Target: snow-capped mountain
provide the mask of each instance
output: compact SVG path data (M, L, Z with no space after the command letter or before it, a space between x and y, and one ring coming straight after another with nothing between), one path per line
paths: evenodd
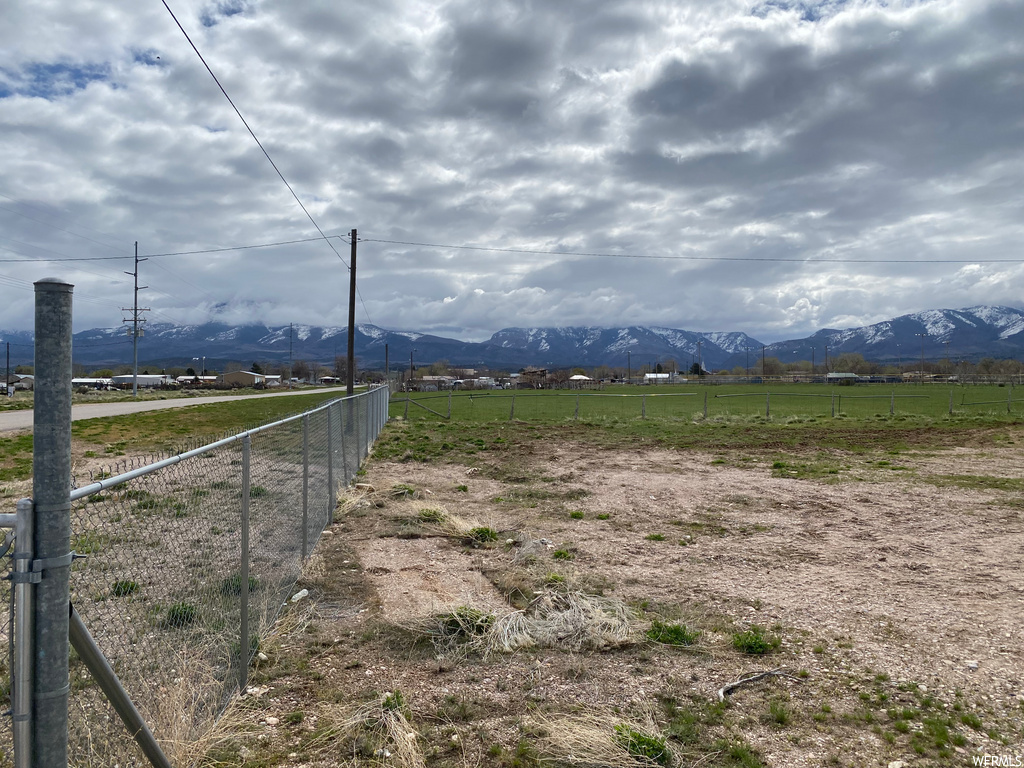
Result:
M785 361L791 359L810 360L813 353L822 362L826 353L831 357L846 353L857 353L867 359L891 362L919 359L922 355L926 360L964 360L975 361L982 357L1017 358L1024 355L1024 311L1006 307L978 306L957 310L929 310L902 316L868 326L841 330L824 329L805 339L781 342L767 346L766 353Z
M587 326L502 329L484 342L467 342L430 334L388 330L364 323L355 328L355 352L361 368L382 368L386 359L392 370L444 360L459 366L515 370L530 365L548 368L665 365L688 369L698 360L709 370L747 366L761 354L763 343L741 332L701 332L661 327L633 326L614 328ZM820 330L809 337L766 345L763 352L785 362L814 359L818 364L846 352L858 353L871 360L892 361L917 359L922 353L928 360L976 360L982 357L1011 358L1024 356L1024 311L1005 307L978 306L959 310L928 310L857 328ZM233 326L217 323L183 326L147 322L139 347L140 363L152 368L192 366L195 358L206 357L207 367L220 370L229 361L246 366L255 361L315 360L329 365L347 351L347 328L301 325L269 327L262 325ZM74 361L92 369L128 363L132 355L131 338L123 327L87 330L73 336ZM0 344L10 341L12 365L32 363L32 333L0 331Z

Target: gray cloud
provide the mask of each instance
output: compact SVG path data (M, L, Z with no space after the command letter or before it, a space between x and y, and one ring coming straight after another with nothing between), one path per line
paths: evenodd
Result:
M739 330L769 340L931 308L993 303L1022 306L1024 267L983 261L1019 257L1024 202L1022 5L1010 0L799 1L624 4L610 1L554 3L396 0L339 4L185 1L171 5L317 222L330 235L360 230L360 322L479 339L507 325L656 324L694 329ZM146 254L308 238L317 234L161 7L112 9L97 0L11 0L0 39L0 259L130 255L135 239ZM323 242L225 253L154 258L142 266L154 319L193 323L205 319L344 325L347 270ZM117 325L130 298L129 260L2 265L0 329L31 325L31 281L56 273L76 283L76 327ZM571 252L638 254L678 259L625 259L438 249L371 242L378 239ZM980 262L935 265L937 259Z

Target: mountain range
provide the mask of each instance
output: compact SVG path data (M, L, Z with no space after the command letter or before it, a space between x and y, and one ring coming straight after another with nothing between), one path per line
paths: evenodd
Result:
M356 326L355 351L360 369L383 369L386 351L391 370L443 360L457 366L513 370L529 365L548 368L591 367L600 365L641 367L675 360L682 369L699 360L707 370L750 366L762 354L785 361L813 360L820 364L843 353L859 353L866 359L887 362L925 360L975 361L983 357L1014 358L1024 357L1024 311L1006 307L980 306L955 310L928 310L857 328L820 330L808 337L765 345L743 332L701 332L650 326L514 328L501 329L484 342L467 342L430 334L391 331L367 324ZM185 326L149 323L139 341L140 368L199 367L204 356L207 369L220 370L230 360L247 366L253 361L315 360L332 366L335 357L346 355L347 331L345 327L230 325L211 323ZM132 341L124 327L82 331L73 336L74 361L88 368L109 367L132 362ZM0 344L10 342L11 365L32 363L33 333L24 331L0 331Z

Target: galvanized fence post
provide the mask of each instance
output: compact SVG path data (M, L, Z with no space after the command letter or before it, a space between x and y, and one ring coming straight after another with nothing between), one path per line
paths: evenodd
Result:
M766 418L770 418L770 392L766 392Z
M333 425L332 413L334 409L334 405L330 405L326 411L327 431L327 483L328 491L327 495L328 499L327 522L328 526L333 523L334 510L337 499L336 490L334 482L334 472Z
M579 408L580 396L581 395L577 394L576 399L574 416L574 420L578 420L579 414Z
M703 417L706 421L707 418L708 404L708 393L706 389L704 393Z
M511 402L511 406L509 419L510 421L514 419L515 407L515 394L513 391Z
M893 389L891 394L890 407L890 416L894 416L895 406L895 390Z
M642 396L642 419L646 419L646 392Z
M303 428L303 475L302 498L302 533L301 556L302 560L306 560L308 553L308 497L309 475L309 416L305 415L302 420Z
M357 399L353 399L353 409L355 416L353 426L355 433L355 439L357 448L356 463L355 469L357 472L361 465L364 454L364 446L360 428L362 420L360 414L360 401Z
M14 637L8 640L14 643L14 662L12 672L12 728L15 768L27 768L31 767L32 709L33 625L32 612L33 587L31 581L31 570L33 530L33 503L31 499L22 499L17 502L17 515L13 564L14 618L15 628Z
M239 684L241 693L245 692L247 685L247 675L249 662L249 564L250 503L251 487L251 436L246 434L242 441L241 523L240 564L240 632L239 655Z
M349 401L345 400L343 403L343 408L339 409L339 433L341 445L342 473L343 485L347 487L350 479L347 456L347 441L345 436L348 420L346 417L346 411Z
M950 390L949 405L949 415L953 415L954 409L954 393L952 389Z
M831 417L835 419L835 395L833 391L831 394Z
M42 574L34 590L33 665L32 765L36 768L66 768L68 756L69 638L69 613L71 472L72 285L55 278L46 278L35 283L35 383L33 427L33 499L35 511L32 572Z

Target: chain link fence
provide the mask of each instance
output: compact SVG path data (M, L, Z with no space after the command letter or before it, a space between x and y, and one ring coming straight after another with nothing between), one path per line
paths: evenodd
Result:
M174 765L186 765L190 749L202 739L244 680L247 668L290 594L306 557L332 519L338 487L351 481L388 417L387 387L330 402L311 411L143 466L122 465L72 492L72 603L150 729ZM76 766L149 765L80 658L73 650L70 664L69 763ZM10 726L0 734L0 766L11 765ZM3 666L8 670L9 637L7 616L3 621Z

